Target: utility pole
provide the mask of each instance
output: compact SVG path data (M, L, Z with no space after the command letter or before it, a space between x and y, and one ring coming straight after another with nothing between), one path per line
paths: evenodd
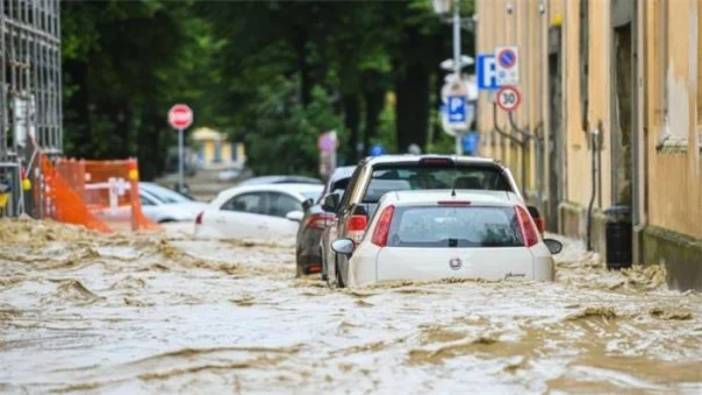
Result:
M451 23L453 28L453 57L441 62L440 67L449 73L445 79L445 83L441 90L442 100L443 105L441 111L442 126L444 131L455 139L455 153L460 156L463 152L462 136L469 129L474 117L474 102L478 97L471 98L469 86L463 79L461 72L462 68L474 63L472 57L461 55L461 36L462 22L460 14L460 0L432 0L434 11L445 20Z
M453 0L453 59L455 83L461 83L461 53L460 18L460 0ZM456 155L460 155L463 153L462 144L462 133L456 131L455 136L455 150Z

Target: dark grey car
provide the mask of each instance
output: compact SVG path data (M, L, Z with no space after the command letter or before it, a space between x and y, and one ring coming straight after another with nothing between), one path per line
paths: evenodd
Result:
M336 168L327 183L319 199L315 203L311 199L303 202L304 215L297 234L296 245L296 256L297 276L320 272L322 269L322 258L320 245L320 241L322 233L325 229L333 224L336 218L334 214L323 210L321 204L326 196L331 193L343 194L343 193L356 166L349 166Z

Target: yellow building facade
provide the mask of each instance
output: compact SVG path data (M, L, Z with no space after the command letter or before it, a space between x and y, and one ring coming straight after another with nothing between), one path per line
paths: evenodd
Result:
M607 259L630 250L631 261L638 264L665 264L671 287L702 289L702 17L702 0L476 0L476 53L493 53L496 46L515 45L519 47L519 88L522 98L520 106L510 117L494 106L495 92L482 91L479 100L478 128L482 134L481 155L495 157L508 165L524 187L528 199L540 208L551 230L582 239ZM630 224L628 234L606 229L617 213Z
M207 168L216 167L225 167L230 166L235 163L245 163L245 155L243 143L232 143L228 142L226 136L215 130L206 127L202 127L195 130L190 139L195 143L197 156L200 166Z

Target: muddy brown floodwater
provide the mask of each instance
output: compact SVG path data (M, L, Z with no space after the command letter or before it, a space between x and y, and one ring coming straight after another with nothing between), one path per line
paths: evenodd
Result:
M458 393L473 390L484 392L653 392L702 393L702 295L665 290L665 274L657 265L618 273L606 272L595 256L585 253L575 244L568 244L558 263L555 283L456 281L393 284L353 290L329 290L315 277L295 279L293 250L289 244L223 242L192 239L184 233L103 236L64 225L27 220L0 221L0 393L328 393Z

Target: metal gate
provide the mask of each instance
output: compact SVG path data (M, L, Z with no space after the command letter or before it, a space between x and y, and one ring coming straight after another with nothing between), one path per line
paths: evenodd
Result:
M31 177L37 148L49 155L62 153L62 134L60 32L60 0L0 0L0 184L9 185L9 199L4 209L0 208L0 213L13 216L29 211L30 200L28 191L23 191L21 179Z

